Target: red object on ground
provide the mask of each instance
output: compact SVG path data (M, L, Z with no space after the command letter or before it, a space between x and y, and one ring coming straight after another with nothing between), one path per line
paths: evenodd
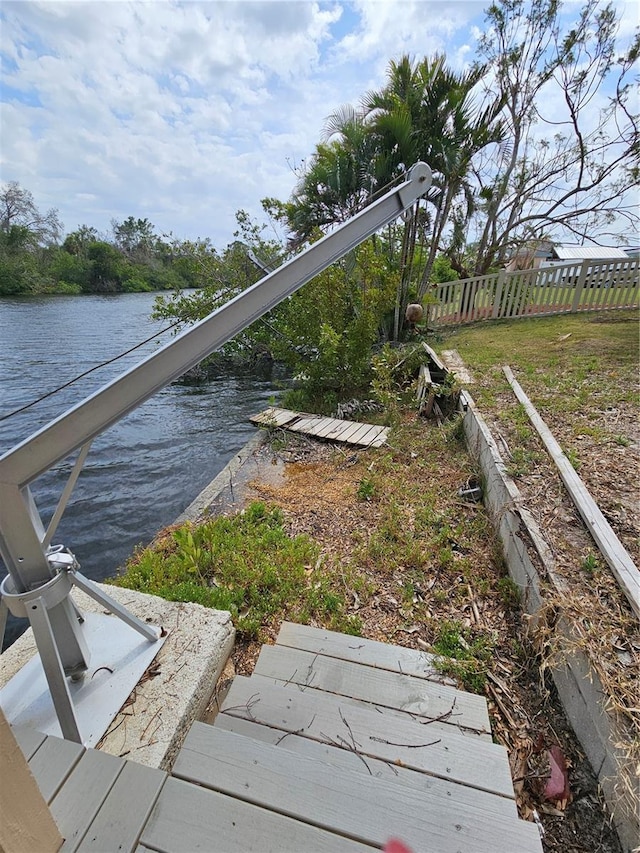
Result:
M544 796L547 800L558 801L570 801L571 795L569 784L567 768L565 757L561 749L558 745L553 745L548 751L548 757L550 768L550 773L544 789Z
M403 842L397 839L392 838L386 843L383 849L384 853L414 853Z

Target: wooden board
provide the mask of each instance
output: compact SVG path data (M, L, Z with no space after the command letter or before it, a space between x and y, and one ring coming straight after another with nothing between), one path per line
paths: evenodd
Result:
M434 656L428 653L322 629L288 622L283 622L276 641L278 645L287 646L343 660L350 661L389 671L401 673L442 683L454 684L436 670L434 664Z
M164 772L128 761L124 763L124 767L106 797L98 813L89 826L80 844L75 848L79 851L132 851L140 839L140 835L167 778Z
M166 783L140 839L142 845L163 853L194 853L197 849L209 853L305 853L311 851L321 853L371 853L371 848L287 817L171 777Z
M41 745L32 757L29 763L30 768L37 781L44 799L49 803L61 787L85 751L85 747L77 743L50 736Z
M369 447L377 447L385 443L389 428L381 426L300 413L288 410L271 407L260 413L249 418L251 422L262 426L286 428L291 431L335 441Z
M345 770L337 774L334 767L221 729L196 724L190 732L174 766L173 775L246 801L299 819L370 845L382 846L391 837L400 837L415 849L424 844L425 837L439 853L455 853L465 847L479 853L496 853L517 850L540 850L537 827L486 813L480 808L463 807L458 802L454 811L448 796L429 795Z
M352 706L342 706L334 697L275 686L257 676L253 678L236 676L220 711L281 730L295 732L320 742L341 744L344 739L354 737L360 752L434 775L504 796L514 797L506 751L503 747L477 738L472 741L457 734L438 731L436 736L431 736L428 727L410 719L401 720L394 716L391 732L388 719L374 711Z
M521 402L555 464L568 491L584 522L603 555L636 616L640 620L640 572L630 556L602 513L549 429L519 384L508 366L504 366L503 371L517 398Z
M260 413L250 417L250 421L257 424L275 427L281 427L298 416L297 413L273 407L271 407Z
M246 736L306 757L320 760L337 768L371 776L382 781L410 788L421 793L435 792L439 797L445 797L464 806L481 807L488 813L493 813L510 818L517 818L516 801L443 780L427 774L371 757L366 757L366 764L353 751L314 741L294 733L283 735L283 732L226 714L216 716L214 727Z
M490 735L490 724L486 700L482 697L457 690L452 687L434 683L407 675L385 671L347 661L335 659L309 652L277 645L272 646L264 645L254 669L254 674L278 680L284 684L296 684L402 711L420 717L424 721L441 722L440 728L447 727L456 731L459 726Z
M53 800L50 807L53 816L65 840L62 851L74 851L81 841L125 765L123 760L108 754L89 749L84 753L68 780Z
M30 760L40 746L46 739L46 735L42 733L24 726L12 727L12 732L26 759Z

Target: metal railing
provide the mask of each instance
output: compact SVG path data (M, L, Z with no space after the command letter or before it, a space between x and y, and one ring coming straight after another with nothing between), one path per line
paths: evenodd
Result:
M596 261L588 259L581 262L573 262L537 269L509 272L502 270L497 273L444 283L436 286L430 293L433 300L426 306L429 323L439 325L468 323L484 319L496 319L630 308L639 306L639 280L640 260L634 259Z

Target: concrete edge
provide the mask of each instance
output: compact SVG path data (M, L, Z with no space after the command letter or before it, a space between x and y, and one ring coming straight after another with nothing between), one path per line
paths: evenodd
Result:
M636 809L625 800L624 789L638 790L633 769L619 745L625 741L625 732L607 708L601 682L588 657L578 646L571 625L561 614L554 627L554 635L562 647L554 657L550 671L566 714L596 775L622 845L626 851L634 851L640 837L640 819ZM523 505L522 497L515 483L508 474L497 446L486 423L469 395L465 391L463 427L469 454L479 466L484 482L484 501L501 539L509 574L520 589L523 608L532 619L532 630L539 619L546 619L545 610L549 604L556 604L562 600L563 582L555 573L552 554L536 522Z
M250 459L254 458L266 442L268 437L266 430L259 430L230 461L211 482L178 517L174 523L179 524L197 520L209 512L211 505L221 499L224 493L228 493L226 503L235 503L233 491L234 480Z
M123 588L100 584L95 585L141 619L163 627L169 634L151 664L111 723L107 731L96 748L113 755L127 758L150 767L169 770L193 722L202 716L234 645L235 633L230 613L203 607L197 604L166 601L158 597ZM37 652L32 631L29 627L3 654L0 660L0 687L5 685ZM102 606L76 589L71 595L82 612L104 613Z

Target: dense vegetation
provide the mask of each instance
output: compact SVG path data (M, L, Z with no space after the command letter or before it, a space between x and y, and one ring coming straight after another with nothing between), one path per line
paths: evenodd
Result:
M112 221L112 235L99 235L95 228L83 224L59 243L62 227L55 209L43 214L37 209L32 194L15 182L11 182L0 190L0 296L57 293L75 294L84 293L117 293L174 289L194 286L193 261L182 254L176 255L172 245L155 234L153 226L147 219L135 219L132 215L122 222Z
M405 215L317 278L231 344L231 349L247 354L268 351L305 379L304 394L288 404L326 410L371 382L384 360L384 348L415 334L414 326L404 322L407 305L431 301L434 283L489 272L502 267L511 254L525 247L528 252L555 237L574 241L595 235L606 244L608 222L637 224L637 210L629 196L638 180L638 119L630 110L630 75L638 57L638 35L626 55L619 56L616 46L617 19L611 5L588 0L571 27L563 28L557 0L501 0L488 8L486 34L479 42L477 59L467 71L455 72L441 56L391 61L383 89L363 95L359 108L344 106L327 119L325 137L298 173L297 185L287 203L264 198L262 208L288 232L284 246L262 238L265 231L242 216L237 241L221 255L199 252L203 287L195 296L159 300L158 316L184 321L203 316L292 253L351 216L404 175L406 168L421 158L433 171L432 187ZM553 116L546 116L546 104L551 97L558 106ZM371 349L382 351L377 363L370 358ZM593 107L596 94L602 97L602 109Z

